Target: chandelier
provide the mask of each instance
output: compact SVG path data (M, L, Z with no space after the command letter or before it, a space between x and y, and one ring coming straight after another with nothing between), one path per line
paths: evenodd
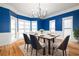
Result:
M37 5L35 12L33 8L32 10L32 16L35 17L42 19L46 17L47 13L47 8L41 8L41 4L39 2L38 7Z

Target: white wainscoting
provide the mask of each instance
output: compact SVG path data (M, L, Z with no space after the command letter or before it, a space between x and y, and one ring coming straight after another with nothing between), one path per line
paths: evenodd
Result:
M14 39L11 38L11 33L9 32L7 33L0 33L0 46L5 45L11 44L12 43L18 40L16 38Z
M14 42L18 40L19 39L11 39L11 33L0 33L0 46L9 44ZM56 38L60 39L63 39L64 38L63 33L63 31L58 31L54 32L58 35L60 35L60 36ZM73 39L70 39L70 41L76 42L77 40L76 41L73 37ZM46 32L48 32L47 30Z
M6 45L10 43L11 41L11 37L10 33L0 33L0 47L2 45Z
M55 33L61 36L57 37L59 39L64 39L64 37L63 33L64 35L63 31L56 31ZM73 34L71 39L69 39L69 41L76 42L78 41L74 38Z

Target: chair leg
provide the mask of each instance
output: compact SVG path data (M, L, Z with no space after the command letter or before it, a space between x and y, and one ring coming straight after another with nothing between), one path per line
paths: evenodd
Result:
M27 45L27 53L28 51L28 43Z
M65 55L67 56L66 49L65 51Z
M38 52L36 49L36 55L37 57L37 52Z
M43 50L43 55L45 55L45 47Z
M31 55L32 55L33 49L32 47L31 51Z
M24 49L26 49L26 45L25 43Z
M53 46L52 55L54 55L55 46L54 48Z
M45 46L43 49L43 55L45 55ZM45 44L45 40L44 38L44 42Z
M64 49L63 51L63 57L64 55Z

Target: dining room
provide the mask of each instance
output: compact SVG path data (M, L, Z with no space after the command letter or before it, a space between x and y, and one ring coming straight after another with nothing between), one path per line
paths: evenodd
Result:
M79 46L78 48L79 44L79 39L78 41L79 37L79 3L3 3L1 4L0 2L0 29L1 27L0 32L0 56L79 56Z

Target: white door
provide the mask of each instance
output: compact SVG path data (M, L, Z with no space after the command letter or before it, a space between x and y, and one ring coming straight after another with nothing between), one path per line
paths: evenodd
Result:
M63 34L64 38L68 35L70 35L70 38L72 38L73 26L73 17L71 16L69 17L63 18L63 22L62 20L63 24L62 22L63 28Z

